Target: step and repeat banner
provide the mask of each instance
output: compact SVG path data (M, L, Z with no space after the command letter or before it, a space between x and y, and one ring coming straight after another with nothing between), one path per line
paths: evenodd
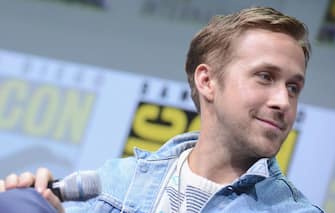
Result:
M200 120L191 101L189 88L186 83L167 80L145 76L130 74L119 71L49 59L30 55L0 50L0 178L4 177L10 173L18 173L28 170L33 171L40 167L47 167L53 171L55 177L62 177L77 169L94 169L103 164L106 159L132 155L133 146L154 151L170 138L178 134L199 129ZM302 104L300 104L297 119L293 128L277 157L284 173L315 203L322 206L330 212L335 212L335 153L334 144L335 133L333 125L335 121L335 111Z

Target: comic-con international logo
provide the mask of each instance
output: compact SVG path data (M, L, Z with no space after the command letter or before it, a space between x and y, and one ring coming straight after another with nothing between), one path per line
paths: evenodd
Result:
M63 88L49 84L42 83L12 78L8 78L0 77L0 131L10 132L14 134L21 134L26 136L41 137L59 141L68 142L75 144L79 144L85 132L95 100L95 93L86 91L82 91L76 88Z

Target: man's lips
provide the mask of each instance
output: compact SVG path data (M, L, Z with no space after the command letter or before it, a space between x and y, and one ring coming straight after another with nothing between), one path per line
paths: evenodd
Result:
M273 120L267 119L256 117L256 119L260 121L268 124L277 128L277 129L281 129L279 130L284 131L286 129L286 125L282 122L275 121Z

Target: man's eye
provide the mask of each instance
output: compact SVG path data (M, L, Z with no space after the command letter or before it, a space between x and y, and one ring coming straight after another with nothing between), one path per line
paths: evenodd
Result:
M271 74L267 72L261 72L256 75L264 82L271 82L273 80Z
M296 96L297 95L300 93L300 89L298 85L294 84L288 84L287 87L289 94Z

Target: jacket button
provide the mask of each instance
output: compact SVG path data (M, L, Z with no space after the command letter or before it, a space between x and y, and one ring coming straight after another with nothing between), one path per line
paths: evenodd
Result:
M140 170L142 173L146 173L148 170L148 166L144 165L142 165L140 166Z
M227 186L227 190L232 191L234 191L234 188L231 186Z
M134 208L135 206L135 204L133 203L129 203L129 207Z

